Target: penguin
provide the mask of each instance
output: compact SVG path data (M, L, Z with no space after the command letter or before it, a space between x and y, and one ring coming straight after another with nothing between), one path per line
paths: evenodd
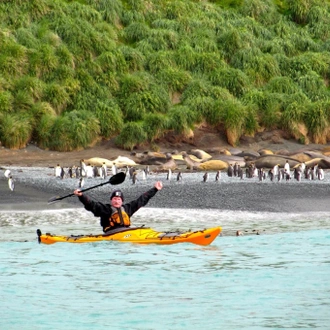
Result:
M129 174L129 167L127 164L124 168L125 177L127 177Z
M102 173L104 180L107 176L107 166L105 162L103 162L101 169L102 167Z
M8 168L4 173L4 175L7 179L8 178L11 176L11 172Z
M169 180L170 181L172 177L172 170L170 169L168 169L167 176L167 180Z
M61 167L58 163L55 168L55 177L57 177L61 178L62 167L61 169Z
M246 177L249 178L253 178L254 176L258 176L258 172L257 168L256 168L254 163L251 163L248 167L247 169L246 167Z
M93 169L93 177L97 177L99 173L98 174L98 170L97 166L94 166Z
M236 161L233 168L233 174L235 177L238 176L238 164Z
M232 177L233 175L233 167L231 163L228 167L227 172L228 177Z
M298 167L294 169L293 174L293 178L297 180L297 181L301 181L302 173L302 169L300 164Z
M205 172L204 176L203 174L203 182L207 182L209 176L208 172Z
M10 190L13 191L14 191L15 186L14 181L11 175L10 175L8 179L8 185Z
M317 178L318 165L316 165L318 164L314 165L313 170L312 168L313 176L313 181L316 177Z
M284 177L286 181L287 181L291 180L291 176L290 172L288 172L285 168L284 173Z
M251 178L251 171L250 170L251 166L250 166L246 168L245 171L246 178Z
M84 178L82 177L80 177L78 185L78 188L82 188L84 185Z
M181 181L182 179L182 173L179 171L177 175L177 181Z
M306 167L305 178L309 180L314 180L313 173L312 169L310 167Z
M284 166L284 170L286 170L289 174L290 172L290 165L287 159L286 162Z
M279 173L279 164L278 164L274 166L272 170L273 170L273 173L274 177L277 177Z
M240 179L243 179L243 171L240 165L238 165L238 167L237 174Z
M320 167L318 167L317 174L318 179L320 180L324 180L324 172L322 168Z
M142 180L146 180L146 174L145 170L142 170Z
M94 177L94 173L93 168L91 165L92 164L88 164L86 167L85 174L86 172L86 177L88 178L92 178Z
M81 172L80 170L81 174L80 172L81 175L79 176L85 177L87 173L86 174L87 170L87 165L85 163L84 159L81 159L80 164Z
M75 177L78 178L82 175L80 175L81 173L81 168L80 167L76 167L75 170Z
M258 168L254 166L253 169L252 177L258 177Z
M69 167L67 175L71 178L73 177L73 172L72 167Z
M65 176L65 172L63 167L61 167L60 178L63 179L64 179Z
M135 168L134 167L130 167L128 171L130 178L131 179L133 179L134 171L135 173Z
M215 181L219 181L221 177L221 172L222 171L218 170L215 177Z
M302 171L297 171L296 176L296 180L300 182L302 177Z
M149 165L147 165L144 170L144 171L147 177L150 173L150 169Z
M115 164L113 164L112 167L112 175L118 174L117 173L117 168Z
M99 169L99 176L103 179L107 178L106 177L106 171L104 166L102 165Z
M137 178L137 173L135 170L132 176L132 183L135 184L136 184Z
M274 180L274 176L273 169L270 169L268 173L268 177L269 177L271 182L275 181Z

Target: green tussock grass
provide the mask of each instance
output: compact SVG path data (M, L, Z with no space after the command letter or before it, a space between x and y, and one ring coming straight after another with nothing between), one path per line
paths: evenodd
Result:
M183 134L204 122L218 130L225 130L229 143L238 145L241 135L254 135L260 127L271 129L282 128L300 140L299 127L305 126L310 141L326 143L326 138L321 138L329 127L330 71L330 1L310 0L212 0L208 1L170 0L79 0L30 0L0 1L0 142L7 148L22 148L31 140L37 141L39 147L63 151L82 149L99 139L115 139L118 146L127 149L147 144L156 146L156 141L168 132Z

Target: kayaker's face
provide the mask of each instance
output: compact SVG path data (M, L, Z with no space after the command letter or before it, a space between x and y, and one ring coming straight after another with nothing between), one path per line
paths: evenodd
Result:
M122 206L122 201L121 197L118 197L116 196L112 198L111 201L111 205L114 207L118 208Z

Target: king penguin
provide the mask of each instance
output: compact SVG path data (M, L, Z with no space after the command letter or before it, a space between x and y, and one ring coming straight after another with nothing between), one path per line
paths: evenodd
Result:
M208 172L205 172L204 176L203 174L203 182L207 182L209 176Z
M8 185L10 190L13 191L14 191L15 186L14 181L11 175L10 175L8 179Z
M215 177L215 181L219 181L221 177L221 172L222 171L218 170Z

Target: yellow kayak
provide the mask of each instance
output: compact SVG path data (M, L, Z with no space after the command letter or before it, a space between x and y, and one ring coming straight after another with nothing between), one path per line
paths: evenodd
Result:
M210 245L221 232L221 227L216 227L197 231L181 232L159 232L150 228L140 227L134 228L121 228L104 234L94 235L87 235L67 236L53 235L49 233L43 234L38 228L37 233L39 243L48 244L53 244L58 242L69 243L83 243L105 241L114 241L135 243L142 244L162 244L191 243L199 245Z

